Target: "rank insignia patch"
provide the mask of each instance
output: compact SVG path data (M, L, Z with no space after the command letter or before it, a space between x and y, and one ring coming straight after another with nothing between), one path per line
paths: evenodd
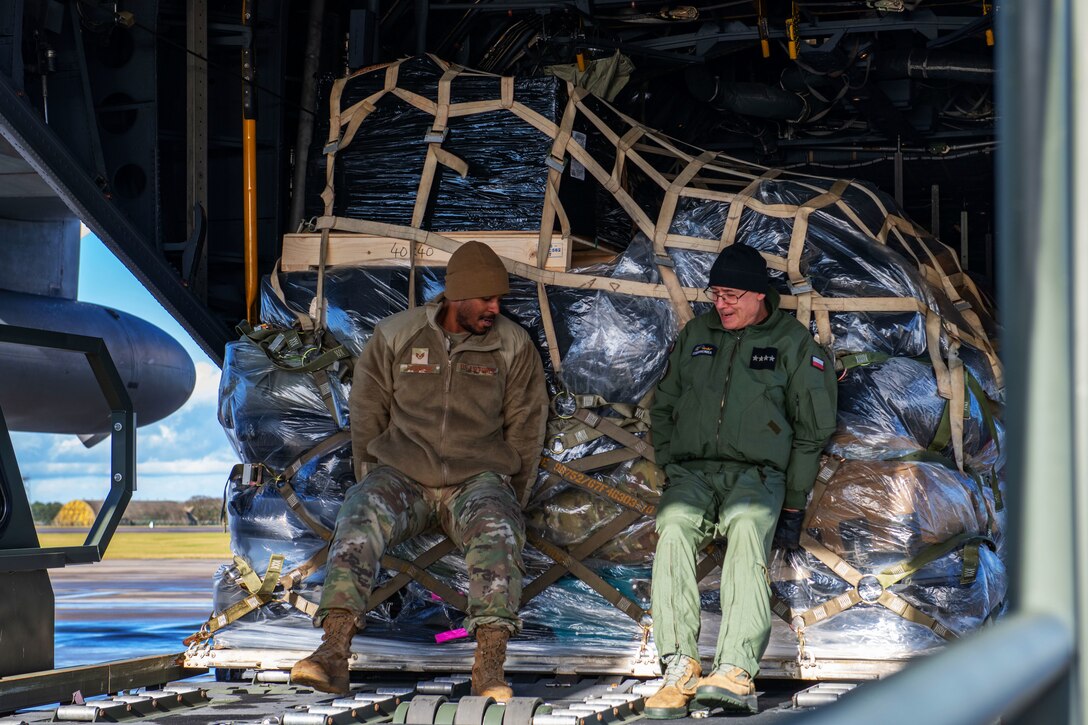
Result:
M429 348L412 348L411 365L425 365L429 363Z
M717 346L709 344L700 344L693 347L691 354L691 357L702 356L714 356L717 351Z
M752 354L749 365L750 369L761 369L772 370L775 368L777 359L777 348L771 347L767 348L753 348Z
M822 371L825 369L825 364L822 358L815 356L811 356L811 363L812 367Z

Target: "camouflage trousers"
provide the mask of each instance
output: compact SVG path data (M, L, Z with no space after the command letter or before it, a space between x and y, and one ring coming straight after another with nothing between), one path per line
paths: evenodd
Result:
M522 511L507 478L491 472L480 473L460 485L441 488L425 487L391 466L379 466L348 491L337 518L316 625L320 624L329 609L343 609L355 613L361 627L382 556L387 549L417 536L437 524L463 553L468 569L467 617L463 626L470 632L480 625L497 625L516 633L522 627L517 612L522 590L525 526Z

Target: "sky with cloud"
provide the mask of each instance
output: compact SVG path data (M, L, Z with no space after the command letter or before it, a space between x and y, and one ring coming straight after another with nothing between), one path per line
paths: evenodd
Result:
M78 299L125 311L149 321L178 340L194 360L197 382L188 402L163 420L137 429L137 490L133 498L143 500L186 500L195 495L221 496L229 471L237 459L216 417L220 370L195 343L188 334L93 234L89 233L82 238ZM77 498L102 499L109 490L110 448L108 441L87 450L75 436L12 432L11 436L20 469L32 501L66 501Z

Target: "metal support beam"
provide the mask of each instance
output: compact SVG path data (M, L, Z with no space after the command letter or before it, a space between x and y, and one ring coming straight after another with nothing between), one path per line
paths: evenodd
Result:
M56 193L76 218L84 222L191 335L211 358L221 364L224 346L234 337L226 325L216 318L182 285L177 273L82 170L82 165L58 137L49 129L10 79L0 73L0 133Z
M208 209L207 188L208 145L207 125L208 121L207 95L208 85L208 69L207 65L208 41L207 0L190 0L187 4L188 8L187 25L187 146L187 208L190 212L187 228L187 239L195 239L194 233L201 221L198 217L197 207ZM192 253L198 256L187 265L183 263L184 274L193 269L190 288L197 299L206 305L207 299L207 256L206 245L196 244Z
M181 666L182 654L178 653L125 660L102 664L61 669L0 678L0 715L20 709L58 702L70 702L74 692L78 691L85 697L118 692L125 690L164 684L168 682L201 674L208 670L188 668Z
M23 571L100 561L136 487L136 419L130 397L102 339L78 335L0 324L0 342L84 353L112 414L110 490L81 547L32 548L36 540L28 547L0 550L0 571Z

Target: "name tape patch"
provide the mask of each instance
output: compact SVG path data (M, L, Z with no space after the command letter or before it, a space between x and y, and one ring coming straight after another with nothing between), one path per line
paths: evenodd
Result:
M496 367L463 363L458 363L455 369L460 373L483 376L495 376L499 373Z
M691 354L691 357L702 356L714 356L717 351L717 346L710 344L700 344L693 347Z
M400 373L419 374L438 374L440 371L440 365L420 364L400 364Z
M775 368L777 359L777 348L771 347L765 348L753 348L749 364L750 369L761 369L772 370Z

